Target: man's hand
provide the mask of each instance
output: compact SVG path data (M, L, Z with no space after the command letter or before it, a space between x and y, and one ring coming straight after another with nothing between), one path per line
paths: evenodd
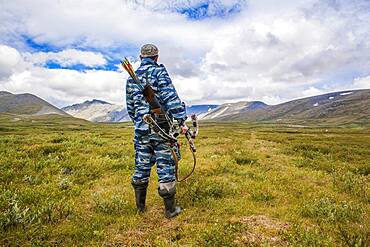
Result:
M183 134L187 134L185 133L190 129L185 125L187 124L184 124L180 126L181 130L182 135Z
M178 127L179 126L181 130L181 134L186 134L186 133L189 129L186 124L184 119L176 119L178 123Z

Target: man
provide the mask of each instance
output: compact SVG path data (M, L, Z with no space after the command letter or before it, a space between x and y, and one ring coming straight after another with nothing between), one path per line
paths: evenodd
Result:
M152 114L150 106L145 99L142 90L147 80L151 85L162 107L168 114L170 118L177 120L184 133L187 128L185 124L186 116L185 105L179 98L165 67L157 63L158 59L158 49L155 45L147 44L142 47L140 56L141 64L136 73L142 83L141 86L135 83L132 78L127 79L126 92L126 100L128 113L135 126L135 135L134 139L135 155L135 170L132 179L132 184L134 188L136 200L136 205L139 212L144 212L147 188L152 166L156 163L159 183L158 193L164 199L165 211L165 217L172 218L179 214L180 208L176 206L175 199L176 190L175 183L175 164L171 153L170 146L159 136L150 129L148 125L143 119L144 114Z

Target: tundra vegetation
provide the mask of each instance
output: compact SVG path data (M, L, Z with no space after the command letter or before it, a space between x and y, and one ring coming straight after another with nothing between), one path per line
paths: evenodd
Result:
M359 126L336 127L318 126L313 127L289 126L281 124L201 123L201 133L197 140L198 152L198 166L193 176L185 182L178 184L178 203L184 209L176 219L164 219L162 198L158 197L156 176L153 170L147 198L148 211L141 215L136 213L130 178L133 168L134 149L132 143L133 127L129 124L94 124L66 117L48 117L18 118L11 115L0 115L0 246L48 245L65 246L78 245L181 246L370 246L370 195L369 191L370 155L370 129ZM180 176L191 170L192 162L189 151L183 145L183 158L180 169Z

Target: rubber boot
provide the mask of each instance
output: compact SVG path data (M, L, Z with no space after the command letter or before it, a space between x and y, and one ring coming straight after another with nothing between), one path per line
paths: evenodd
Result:
M145 210L145 206L146 196L147 192L148 182L147 182L135 181L137 182L132 182L132 186L134 187L136 202L137 209L139 213L143 213Z
M165 217L168 218L172 218L176 216L180 213L181 209L180 207L176 206L175 199L176 190L174 182L172 182L168 183L160 184L160 186L158 189L159 195L164 199L165 211Z

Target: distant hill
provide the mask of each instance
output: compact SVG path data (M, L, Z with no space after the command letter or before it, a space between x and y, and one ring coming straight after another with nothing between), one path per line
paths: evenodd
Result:
M23 94L13 94L9 92L4 91L0 91L0 113L8 113L20 115L44 115L51 114L64 115L68 115L63 111L54 106L46 101L32 94L27 93Z
M90 101L86 101L82 103L76 104L62 108L66 112L71 115L75 117L88 120L94 122L121 122L129 120L128 114L126 110L123 106L113 104L100 100L95 99Z
M200 119L205 120L219 119L226 116L243 113L251 111L258 109L262 109L267 107L268 105L260 101L250 101L252 102L245 101L241 101L243 102L233 103L229 103L223 104L199 116Z
M220 105L189 105L191 106L186 106L186 111L188 116L190 116L194 114L199 115L204 114L211 111L212 110L218 107Z
M214 120L221 121L242 121L253 122L262 121L285 122L316 122L339 123L370 123L370 89L365 90L355 90L336 92L300 99L276 105L260 108L253 111L243 112L226 116L219 116Z
M95 122L121 122L130 120L126 109L121 105L117 105L113 104L100 100L95 99L90 101L87 101L62 108L62 110L75 117ZM217 105L194 105L186 107L188 117L189 115L195 114L197 115L205 113L219 106Z
M197 114L200 120L223 121L259 122L323 123L344 124L351 123L366 124L370 124L370 89L363 90L351 90L331 93L310 97L294 100L276 105L268 105L260 101L229 103L218 105L197 105L187 106L187 115ZM95 122L121 122L130 120L126 109L121 105L117 105L96 99L78 104L76 104L59 109L46 101L34 95L28 93L24 94L14 94L4 91L0 91L0 113L4 113L28 116L34 116L56 114L62 116L69 116L69 114L75 117Z

